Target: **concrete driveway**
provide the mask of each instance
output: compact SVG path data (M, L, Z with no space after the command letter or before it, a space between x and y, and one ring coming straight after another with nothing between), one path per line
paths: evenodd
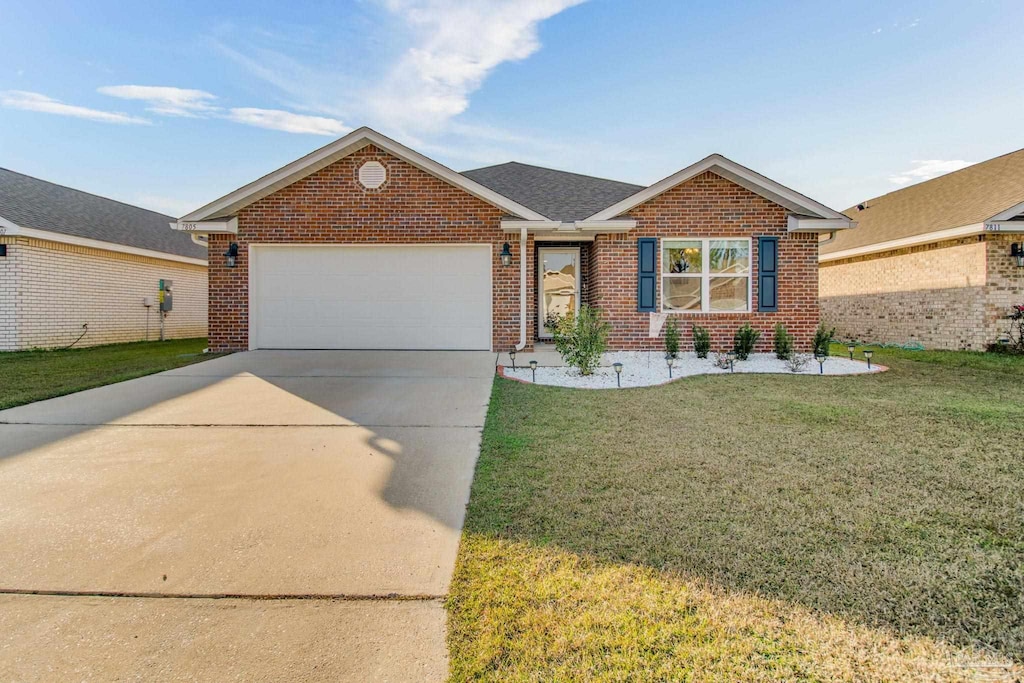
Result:
M229 356L180 369L0 412L0 680L32 680L58 678L217 678L317 680L441 680L446 672L443 599L450 581L494 370L492 353L306 352L259 351Z

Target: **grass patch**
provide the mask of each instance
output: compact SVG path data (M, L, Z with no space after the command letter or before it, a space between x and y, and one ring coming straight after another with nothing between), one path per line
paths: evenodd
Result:
M496 380L448 609L452 680L975 680L982 675L1019 677L1024 651L1024 478L1019 445L1024 441L1024 359L974 354L962 361L932 352L876 352L875 360L892 368L885 374L851 377L744 375L695 377L659 387L618 391L579 391Z
M47 350L0 353L0 410L171 369L210 359L215 355L201 354L207 343L205 338L119 344L63 350Z

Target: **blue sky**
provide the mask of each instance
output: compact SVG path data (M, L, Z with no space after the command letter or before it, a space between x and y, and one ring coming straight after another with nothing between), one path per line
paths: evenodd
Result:
M369 125L458 170L513 160L647 184L716 151L838 209L955 168L1024 147L1024 50L1018 49L1024 6L1019 0L686 3L678 0L358 0L350 2L67 2L0 0L0 166L175 215L198 207L362 125Z

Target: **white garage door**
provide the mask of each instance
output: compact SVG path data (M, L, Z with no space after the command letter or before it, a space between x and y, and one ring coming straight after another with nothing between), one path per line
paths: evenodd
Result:
M250 344L253 348L306 349L422 349L489 350L491 346L491 250L489 245L453 246L400 246L255 246L251 252Z

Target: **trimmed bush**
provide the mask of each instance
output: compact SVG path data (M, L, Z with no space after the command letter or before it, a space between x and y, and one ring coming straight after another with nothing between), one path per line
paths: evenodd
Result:
M830 343L836 332L835 328L828 329L824 323L821 323L815 333L813 341L813 352L815 355L826 356L830 356Z
M781 323L775 325L774 339L773 344L776 357L781 360L789 360L793 354L794 346L793 337Z
M577 368L582 375L591 375L600 362L601 355L605 351L610 326L604 319L601 310L585 304L580 307L578 315L569 315L559 318L553 329L553 336L556 349L568 366Z
M678 323L675 318L670 318L666 321L665 328L665 337L664 341L665 345L666 355L674 359L678 357L680 351L681 335Z
M711 339L710 334L707 329L693 324L692 333L694 348L697 357L703 359L707 358L711 348Z
M752 328L750 324L746 323L734 334L734 350L738 360L747 360L749 357L761 335L761 332Z

